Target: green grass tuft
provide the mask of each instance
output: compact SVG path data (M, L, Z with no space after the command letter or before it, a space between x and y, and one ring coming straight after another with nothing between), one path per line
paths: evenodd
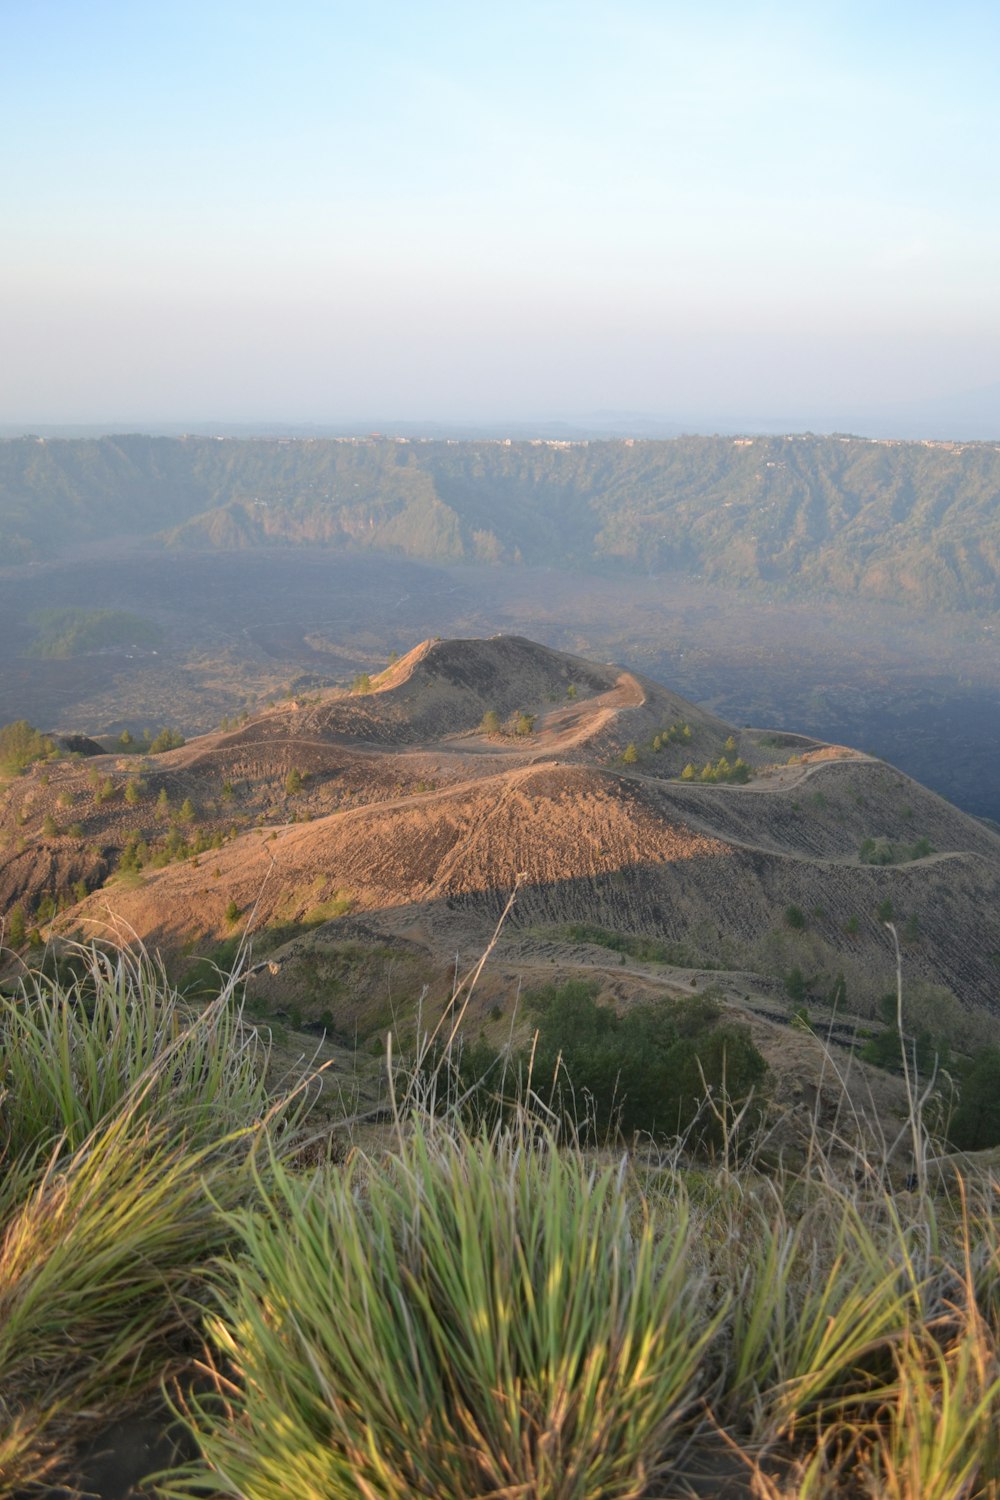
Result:
M688 1260L689 1216L680 1192L657 1224L635 1222L621 1167L598 1168L542 1130L530 1138L517 1130L489 1141L418 1119L383 1163L356 1158L351 1171L302 1180L276 1168L265 1210L234 1215L243 1253L220 1275L219 1310L209 1322L213 1344L226 1369L221 1407L213 1398L192 1401L191 1422L218 1492L256 1497L361 1495L386 1500L509 1494L561 1500L638 1496L663 1461L700 1391L699 1363L718 1316L691 1328L691 1298L705 1300L705 1279ZM168 1494L198 1494L206 1469L200 1466Z

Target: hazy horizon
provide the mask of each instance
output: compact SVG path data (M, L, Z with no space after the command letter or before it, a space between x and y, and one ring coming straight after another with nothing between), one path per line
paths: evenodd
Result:
M989 188L1000 109L991 77L1000 16L985 3L938 7L723 2L704 8L642 0L516 3L489 14L445 0L415 8L394 0L366 8L314 1L137 7L113 0L85 8L50 0L6 13L0 112L6 138L0 427L343 426L375 419L390 425L583 424L604 412L685 430L848 430L884 436L999 437L1000 212Z

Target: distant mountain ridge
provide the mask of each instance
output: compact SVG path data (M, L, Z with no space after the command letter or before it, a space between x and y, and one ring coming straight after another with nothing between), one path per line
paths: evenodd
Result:
M727 584L859 595L925 608L1000 609L1000 444L885 441L806 435L794 437L689 437L650 441L310 439L115 438L49 441L26 438L0 443L0 556L7 565L50 557L69 546L121 538L145 539L164 546L231 549L304 545L390 553L438 563L518 564L684 574Z

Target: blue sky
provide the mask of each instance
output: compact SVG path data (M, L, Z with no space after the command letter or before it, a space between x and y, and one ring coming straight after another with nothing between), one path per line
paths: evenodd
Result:
M1000 382L1000 200L997 193L1000 13L994 5L743 3L566 0L488 5L477 0L251 3L173 0L2 0L0 7L0 174L5 225L0 240L0 422L344 421L359 417L472 420L630 410L678 418L840 416L974 391Z

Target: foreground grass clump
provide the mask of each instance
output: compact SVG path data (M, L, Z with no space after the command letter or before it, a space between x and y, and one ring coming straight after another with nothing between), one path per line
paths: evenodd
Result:
M160 1121L194 1150L260 1118L268 1106L265 1084L266 1046L258 1032L244 1024L233 981L226 984L216 1002L199 1011L190 1008L150 958L123 951L109 953L93 947L79 950L69 971L55 976L31 971L10 995L0 995L0 1122L7 1160L35 1151L69 1152L80 1146L100 1123L125 1107L134 1124Z
M3 1131L3 1172L0 1178L0 1496L9 1497L45 1480L64 1480L77 1440L156 1391L165 1375L185 1369L197 1347L194 1335L207 1267L233 1238L226 1216L257 1190L251 1159L267 1111L261 1043L244 1031L232 991L199 1015L185 1014L159 972L144 960L89 951L75 980L64 983L33 975L0 1003L0 1125ZM277 1139L280 1108L270 1114Z
M264 1207L232 1216L243 1251L220 1275L219 1309L210 1320L211 1342L224 1363L216 1396L193 1402L190 1417L205 1463L168 1491L174 1495L216 1492L264 1499L295 1495L400 1500L506 1495L568 1500L639 1496L660 1466L700 1391L699 1363L715 1322L706 1316L692 1329L692 1307L705 1302L705 1278L688 1261L689 1215L680 1190L654 1226L636 1217L620 1169L596 1166L543 1131L531 1138L515 1131L489 1141L421 1119L380 1164L356 1158L351 1170L301 1179L278 1168Z
M65 1463L76 1439L93 1423L117 1418L129 1402L156 1390L164 1374L183 1365L183 1339L191 1336L193 1292L209 1260L224 1249L228 1236L218 1210L238 1203L247 1189L223 1147L193 1153L125 1113L86 1142L61 1165L45 1170L19 1201L5 1183L0 1254L0 1495L8 1496Z
M472 1133L455 1118L404 1117L385 1157L355 1156L347 1170L297 1175L278 1166L259 1204L229 1216L240 1248L218 1271L206 1362L217 1370L215 1391L187 1399L187 1419L202 1458L163 1484L170 1497L215 1494L270 1500L292 1492L316 1500L461 1500L474 1496L546 1500L703 1495L722 1458L756 1500L985 1500L1000 1498L1000 1199L994 1182L941 1178L936 1191L898 1191L885 1164L853 1154L842 1139L820 1144L803 1172L765 1176L745 1154L735 1168L681 1170L680 1147L608 1163L523 1113L493 1137Z

